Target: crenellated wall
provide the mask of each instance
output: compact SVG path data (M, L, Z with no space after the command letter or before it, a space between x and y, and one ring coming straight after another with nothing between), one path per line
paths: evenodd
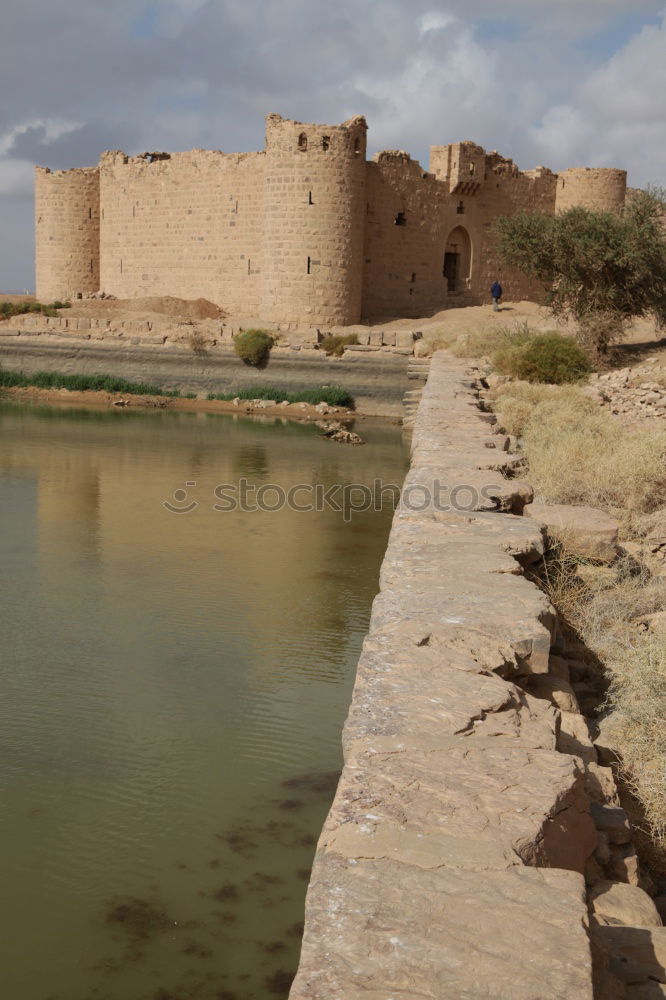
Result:
M35 182L36 270L36 296L42 301L66 300L81 294L98 291L100 285L100 252L99 229L100 201L98 168L84 168L52 172L45 168L37 168Z
M266 140L263 152L231 154L201 150L179 153L146 153L132 158L119 151L103 153L99 168L61 172L37 171L37 285L40 298L65 298L100 291L122 298L168 295L189 298L206 297L234 314L288 326L340 326L399 317L421 317L448 306L487 303L490 285L499 277L507 299L536 298L542 293L539 284L500 264L494 253L490 229L496 217L521 211L552 213L576 205L618 211L625 202L626 172L613 169L572 169L559 176L544 167L522 173L513 162L470 141L431 148L429 172L402 150L387 150L366 161L366 121L358 116L338 125L306 124L273 114L266 117Z

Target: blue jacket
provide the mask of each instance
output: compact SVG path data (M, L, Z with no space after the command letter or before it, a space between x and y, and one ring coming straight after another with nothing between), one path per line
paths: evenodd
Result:
M501 298L502 294L502 287L499 281L495 281L493 285L491 286L490 293L493 298Z

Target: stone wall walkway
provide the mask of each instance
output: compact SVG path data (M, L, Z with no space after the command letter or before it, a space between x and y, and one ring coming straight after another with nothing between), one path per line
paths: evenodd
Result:
M411 468L393 525L343 738L345 764L336 796L320 838L308 894L301 962L290 1000L470 1000L477 997L498 1000L588 1000L594 995L583 870L598 841L591 815L583 756L557 751L564 715L549 701L526 693L530 678L548 673L556 618L544 595L521 571L543 553L542 526L519 514L532 495L528 486L511 476L518 464L480 406L462 363L442 352L435 355L415 422Z

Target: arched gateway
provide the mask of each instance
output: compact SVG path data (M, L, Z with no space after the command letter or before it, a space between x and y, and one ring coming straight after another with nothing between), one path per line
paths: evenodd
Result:
M470 237L466 229L458 225L450 234L446 242L443 266L443 275L447 280L449 293L464 291L468 286L468 281L471 275L472 249Z

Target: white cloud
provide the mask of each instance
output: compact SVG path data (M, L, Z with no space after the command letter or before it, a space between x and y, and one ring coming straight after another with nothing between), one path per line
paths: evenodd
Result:
M576 89L569 103L550 108L532 133L536 144L557 168L566 165L614 165L628 168L629 183L637 187L649 181L666 184L666 175L663 151L666 146L666 106L663 101L666 90L666 11L659 24L646 26L602 66L590 74Z

